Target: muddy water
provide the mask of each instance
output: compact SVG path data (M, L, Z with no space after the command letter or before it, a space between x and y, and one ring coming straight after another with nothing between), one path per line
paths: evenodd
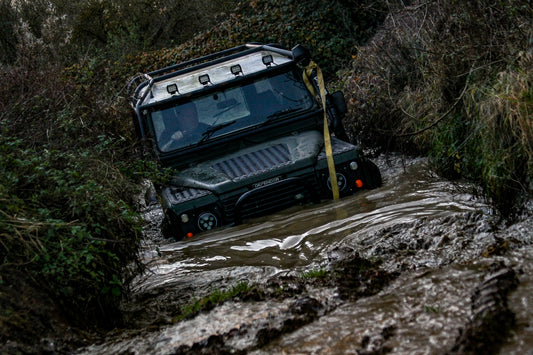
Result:
M110 333L103 342L80 350L81 353L148 353L167 354L205 351L267 354L282 353L351 353L440 354L452 350L462 330L470 328L475 315L473 295L487 277L488 269L497 261L517 274L518 288L502 293L516 319L514 325L493 348L504 354L524 354L533 349L533 327L529 324L533 314L533 246L533 223L530 214L511 226L503 225L485 203L474 196L475 188L469 184L447 182L431 174L424 160L388 156L376 160L384 176L384 187L337 201L295 208L238 226L214 231L182 242L170 242L161 238L158 231L161 213L153 204L146 209L147 226L143 256L150 269L134 283L134 296L124 304L126 327ZM176 320L182 306L219 289L225 289L244 281L251 285L265 285L284 278L297 277L310 270L327 270L333 263L354 254L377 263L380 271L393 276L390 281L371 295L348 298L341 297L335 284L307 285L281 297L264 297L254 300L233 299L181 322ZM302 317L300 309L311 309L312 317ZM289 283L280 288L297 287Z

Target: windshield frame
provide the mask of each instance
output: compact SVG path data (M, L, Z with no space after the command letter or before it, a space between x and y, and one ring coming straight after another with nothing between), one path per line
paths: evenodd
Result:
M160 154L167 154L188 149L192 147L214 141L225 136L229 136L268 125L274 122L308 111L316 110L318 105L315 99L305 86L297 67L293 67L288 70L274 70L266 76L265 75L245 77L220 85L214 85L194 94L179 98L157 105L152 105L144 110L147 122L153 132L154 144ZM168 149L161 140L161 123L162 117L156 117L157 113L181 108L181 106L195 104L199 117L200 133L181 144L176 144ZM252 104L252 100L259 100L260 95L268 90L276 96L270 99L279 101L267 101L266 107L257 108L257 102ZM289 84L278 82L285 79ZM257 91L263 86L262 91ZM274 103L278 103L277 107Z

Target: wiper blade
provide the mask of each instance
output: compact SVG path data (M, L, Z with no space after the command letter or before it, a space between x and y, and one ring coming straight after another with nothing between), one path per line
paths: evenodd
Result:
M286 109L283 109L275 112L271 114L266 117L267 119L271 119L271 118L284 115L290 113L302 110L302 108L290 108Z
M291 113L303 110L303 108L288 108L290 109L285 109L277 111L267 116L265 121L261 123L261 126L263 126L270 122L272 119Z
M216 132L235 123L238 120L233 120L227 122L216 125L209 127L206 131L202 133L202 139L198 142L201 143L207 140Z

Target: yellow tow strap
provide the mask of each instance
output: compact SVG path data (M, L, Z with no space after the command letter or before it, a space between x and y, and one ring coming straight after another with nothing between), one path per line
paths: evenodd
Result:
M315 62L310 61L309 65L305 67L303 78L308 90L316 97L316 92L311 82L312 73L315 68L320 92L320 96L324 114L324 134L325 148L332 191L334 200L339 199L339 192L335 167L331 144L331 137L329 132L326 107L325 86L323 76L321 70Z

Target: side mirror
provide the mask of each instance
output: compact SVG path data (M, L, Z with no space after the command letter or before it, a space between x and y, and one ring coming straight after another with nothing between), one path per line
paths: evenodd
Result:
M292 50L293 58L295 62L300 63L306 67L309 63L311 58L310 53L308 49L298 44Z
M326 100L330 108L329 112L333 131L336 137L347 142L349 141L349 137L347 135L342 122L343 118L347 112L347 107L342 91L337 91L333 93L326 96Z
M336 91L330 95L331 100L331 104L334 106L337 111L341 116L345 115L348 111L346 103L342 92L340 91Z

